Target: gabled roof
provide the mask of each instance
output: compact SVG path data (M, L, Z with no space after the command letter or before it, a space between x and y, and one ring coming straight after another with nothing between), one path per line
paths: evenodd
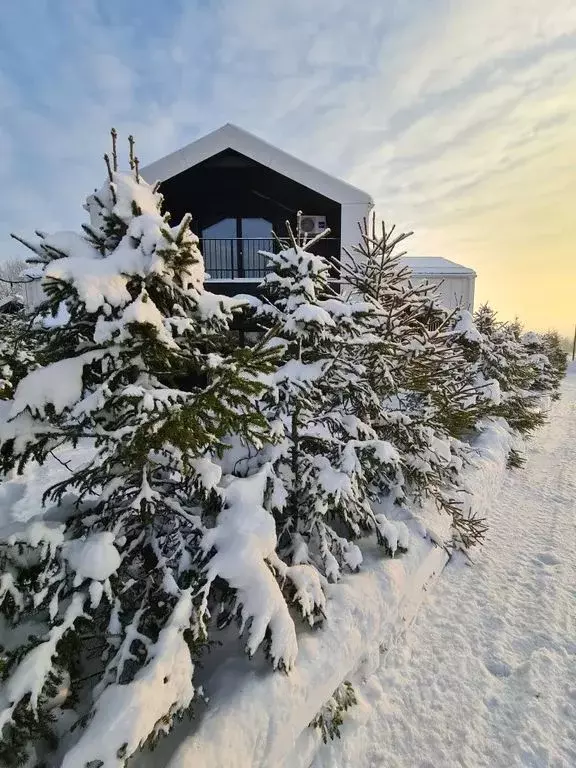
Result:
M152 163L141 170L142 175L148 182L164 181L227 149L232 149L273 170L341 204L354 203L373 206L373 200L369 194L302 161L264 141L252 134L230 123L202 137L182 148Z
M446 277L459 275L464 276L476 276L475 270L440 257L402 257L402 264L410 268L416 276L439 277Z

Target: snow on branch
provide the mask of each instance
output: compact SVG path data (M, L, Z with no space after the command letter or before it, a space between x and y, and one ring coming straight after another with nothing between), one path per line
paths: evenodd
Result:
M83 392L83 375L85 367L104 357L105 351L90 351L74 357L66 358L35 370L30 373L19 383L14 396L10 416L14 417L28 409L37 413L45 412L46 406L51 405L58 414L70 408L81 399Z
M252 656L264 641L267 629L271 631L271 643L270 652L275 668L281 666L289 670L294 664L297 653L297 643L295 627L280 589L266 561L274 555L277 543L274 518L262 505L270 468L266 465L253 477L234 479L222 492L224 506L218 517L216 527L206 532L203 544L206 551L215 550L208 567L208 580L210 584L218 576L227 581L237 592L242 621L241 632L247 627L247 651Z
M33 712L37 712L39 698L48 679L54 670L53 659L57 652L57 645L67 632L72 629L79 618L87 618L83 610L86 594L79 591L73 595L71 602L65 612L62 623L52 627L46 640L37 645L27 654L4 684L1 694L5 704L0 711L0 732L11 719L15 708L26 695L30 694L30 704Z
M123 685L117 684L108 685L95 702L95 714L77 743L67 753L62 763L62 768L78 768L100 760L104 768L122 768L127 757L149 740L164 732L169 732L174 717L188 708L193 700L195 690L192 682L194 669L189 647L183 635L189 627L193 608L191 590L183 590L169 619L159 634L157 641L148 648L148 662L135 676L132 682Z

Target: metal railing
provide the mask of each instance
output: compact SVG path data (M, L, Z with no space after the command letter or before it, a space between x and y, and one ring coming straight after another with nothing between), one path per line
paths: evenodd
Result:
M258 279L263 277L268 270L267 259L259 251L278 252L278 243L272 238L201 238L200 245L204 260L206 271L212 280ZM338 257L340 249L340 238L323 238L314 250L318 253Z

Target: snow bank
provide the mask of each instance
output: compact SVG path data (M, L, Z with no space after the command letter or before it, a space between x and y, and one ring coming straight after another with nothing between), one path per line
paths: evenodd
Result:
M477 454L473 467L465 475L465 486L471 494L472 504L471 512L484 516L492 503L506 473L509 448L513 447L518 438L513 437L504 419L489 419L482 426L482 431L474 444Z
M425 589L441 572L448 558L446 551L422 536L422 525L417 521L409 521L410 547L408 553L395 559L383 558L380 550L371 540L362 544L364 561L362 573L343 578L339 584L328 587L327 619L322 627L301 635L296 665L289 675L272 672L269 665L235 655L222 662L204 686L210 704L194 726L179 727L151 754L142 754L135 763L140 768L167 765L171 768L267 768L272 765L294 768L308 766L319 741L319 734L307 726L343 680L363 679L374 672L380 662L380 653L391 647L411 623L422 600ZM502 421L487 422L477 444L477 457L467 476L468 489L473 493L472 512L481 516L496 497L505 472L510 435Z

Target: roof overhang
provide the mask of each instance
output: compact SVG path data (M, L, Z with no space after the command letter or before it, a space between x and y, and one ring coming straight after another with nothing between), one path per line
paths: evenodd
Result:
M476 277L475 271L470 268L440 257L402 257L402 265L410 268L413 272L415 276L436 278L457 277Z
M264 141L252 134L229 123L203 137L141 169L141 174L148 182L165 181L189 169L227 149L231 149L341 204L365 205L370 209L374 204L372 197L365 192L302 161Z

